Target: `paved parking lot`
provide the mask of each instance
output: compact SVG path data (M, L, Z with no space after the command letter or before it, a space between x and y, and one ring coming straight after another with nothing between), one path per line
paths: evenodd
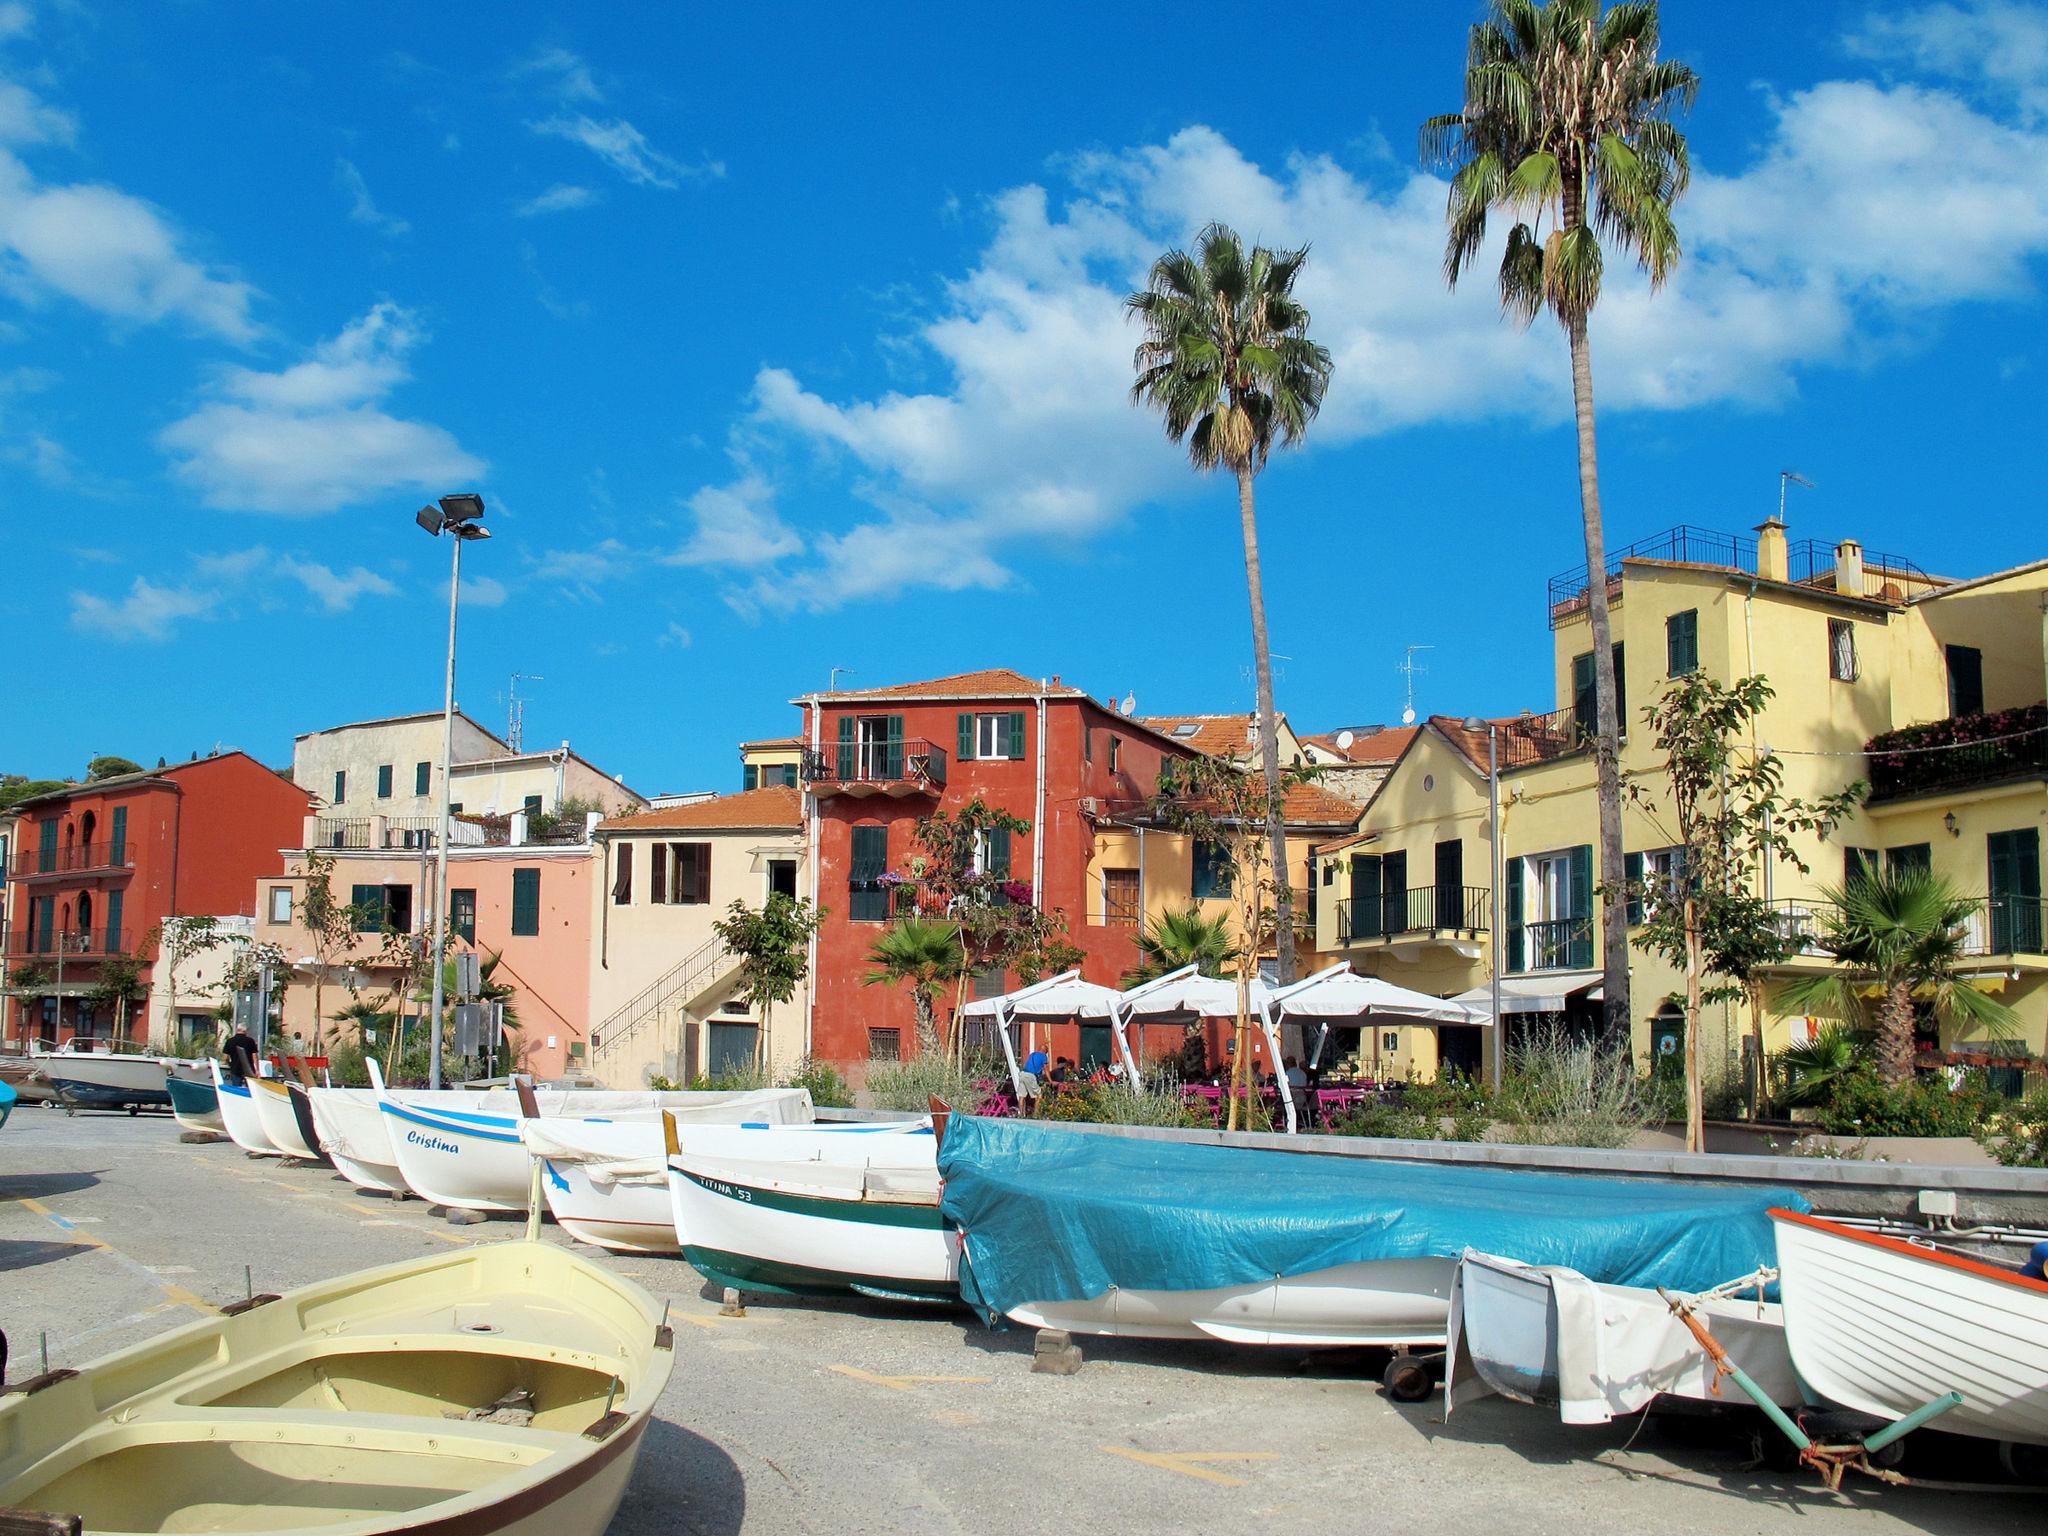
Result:
M822 1306L753 1299L744 1319L725 1319L695 1273L679 1261L599 1256L671 1303L679 1341L675 1371L614 1530L617 1536L680 1532L1181 1531L1476 1533L1722 1532L2039 1531L2044 1496L1865 1489L1835 1500L1804 1478L1752 1466L1742 1437L1717 1427L1655 1423L1570 1431L1539 1410L1499 1401L1467 1407L1446 1425L1437 1406L1396 1407L1377 1388L1379 1361L1362 1352L1303 1357L1208 1346L1084 1340L1089 1363L1073 1378L1032 1375L1029 1331L986 1331L966 1316L869 1303ZM15 1350L10 1376L34 1371L44 1333L52 1365L74 1364L185 1321L253 1286L268 1291L454 1244L500 1241L520 1235L511 1221L456 1228L407 1203L357 1194L326 1169L251 1159L230 1144L186 1145L169 1119L22 1110L0 1134L0 1321Z

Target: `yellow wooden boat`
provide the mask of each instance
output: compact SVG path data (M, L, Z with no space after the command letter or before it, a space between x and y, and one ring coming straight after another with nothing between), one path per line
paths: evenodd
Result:
M650 1413L671 1372L674 1345L659 1308L643 1290L566 1250L528 1240L489 1245L347 1275L275 1297L263 1296L88 1365L13 1384L0 1397L0 1530L39 1527L101 1533L318 1532L325 1536L420 1532L449 1536L601 1536L622 1498Z

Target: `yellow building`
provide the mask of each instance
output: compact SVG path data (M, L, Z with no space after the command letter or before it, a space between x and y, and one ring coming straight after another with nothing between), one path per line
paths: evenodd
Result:
M1757 870L1756 893L1778 906L1788 938L1812 935L1830 888L1868 861L1925 862L1979 904L1968 938L1981 963L1975 975L2019 1010L2032 1054L2048 1044L2048 955L2044 955L2039 828L2048 811L2048 561L1971 581L1946 580L1855 544L1790 543L1775 519L1753 541L1681 528L1616 554L1607 572L1624 728L1622 771L1655 794L1662 778L1640 714L1669 679L1695 667L1722 682L1761 673L1776 692L1757 725L1755 747L1780 757L1786 794L1813 799L1861 779L1875 785L1867 804L1827 840L1799 839L1799 860ZM1503 1007L1510 1033L1518 1021L1547 1012L1590 1023L1599 1011L1596 770L1585 740L1594 715L1586 571L1553 578L1547 598L1558 709L1483 723L1434 716L1414 738L1348 837L1317 850L1318 950L1405 986L1444 996L1487 987L1495 950L1489 812L1489 739L1499 762ZM1341 1045L1387 1077L1432 1075L1442 1063L1483 1071L1491 1032L1408 1028ZM1644 1060L1682 1054L1681 976L1660 958L1631 949L1632 1048ZM1714 1006L1702 1024L1710 1080L1742 1081L1747 1010ZM1668 866L1676 839L1667 818L1626 806L1623 840L1632 874ZM1951 1020L1928 1020L1922 1049L1934 1059L1963 1045ZM1764 1050L1804 1037L1810 1021L1768 1013ZM1809 946L1783 969L1810 970L1828 963Z
M798 788L803 745L801 737L788 737L742 742L740 748L742 763L742 790L780 786Z

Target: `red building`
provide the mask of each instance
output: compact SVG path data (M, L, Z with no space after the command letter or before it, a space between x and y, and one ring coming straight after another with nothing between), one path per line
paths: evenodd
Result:
M999 668L881 689L823 693L792 701L804 710L804 759L812 897L828 912L816 944L810 1050L822 1060L848 1064L909 1053L913 1008L906 988L863 986L869 949L890 916L889 888L880 877L903 870L915 853L914 824L938 809L954 810L976 797L1029 823L1031 831L996 841L987 857L1030 888L1041 907L1065 916L1071 941L1085 953L1084 976L1111 986L1136 962L1135 926L1090 925L1087 887L1099 816L1151 800L1163 761L1191 755L1188 748L1057 679L1042 683ZM974 995L999 989L998 977L985 977Z
M114 1012L88 1000L110 955L141 959L146 993L153 934L164 917L249 914L258 877L283 870L282 849L298 844L311 799L289 780L239 751L162 768L112 777L47 793L19 803L10 876L14 890L4 948L15 1006L9 1032L13 1038L60 1042L76 1034L109 1037L114 1031ZM130 1003L130 1020L145 1016L146 998Z

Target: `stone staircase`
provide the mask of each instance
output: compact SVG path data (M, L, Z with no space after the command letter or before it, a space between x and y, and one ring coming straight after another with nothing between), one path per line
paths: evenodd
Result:
M605 1018L596 1029L590 1069L600 1080L619 1086L637 1086L644 1072L631 1074L636 1080L628 1084L617 1083L638 1056L648 1057L647 1069L661 1070L663 1057L674 1049L676 1027L685 1021L688 1006L730 978L741 962L714 936Z

